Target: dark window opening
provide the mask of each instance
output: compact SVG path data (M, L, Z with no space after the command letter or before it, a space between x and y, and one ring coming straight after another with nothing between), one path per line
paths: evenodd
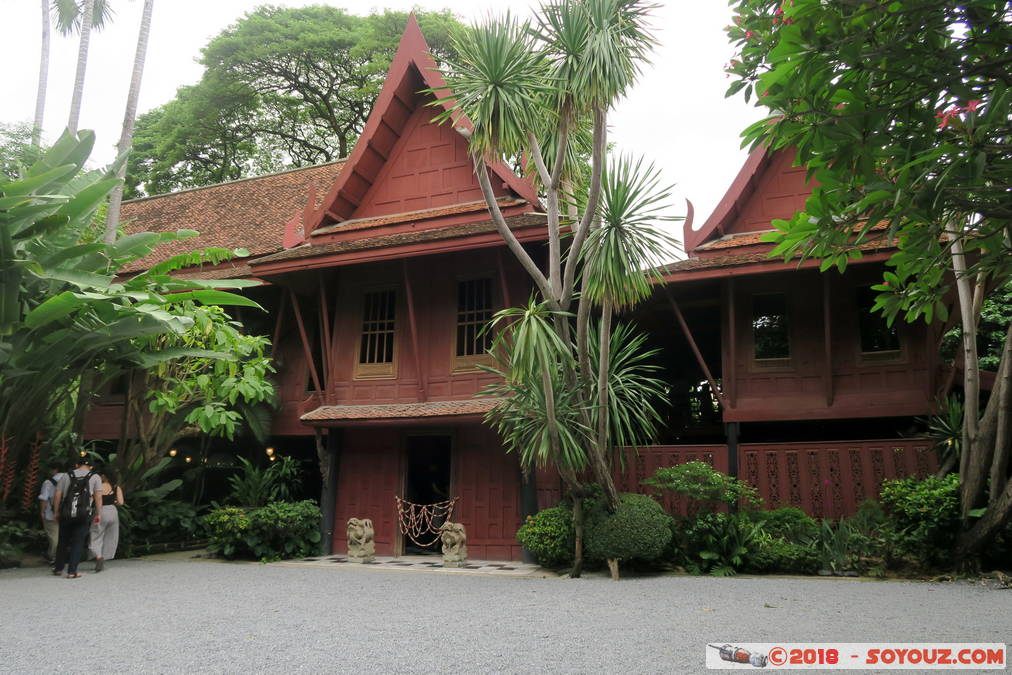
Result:
M456 331L456 356L471 356L485 354L491 345L492 337L490 332L484 329L492 318L492 279L474 279L458 282L457 326Z
M878 311L872 311L877 294L869 285L856 288L857 296L858 321L860 334L860 347L862 352L867 353L898 351L900 346L897 330L894 326L889 326L884 316Z
M360 347L359 364L393 363L394 353L395 312L396 293L393 289L384 291L369 292L364 295L363 310L362 337Z
M754 295L752 321L755 359L785 359L790 358L789 319L787 308L787 300L785 294Z

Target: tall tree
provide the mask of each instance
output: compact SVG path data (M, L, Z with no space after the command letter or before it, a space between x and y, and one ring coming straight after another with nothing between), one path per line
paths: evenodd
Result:
M78 58L67 129L76 134L80 114L91 33L92 29L100 30L111 17L112 11L106 0L53 0L59 30L66 36L76 31L80 34Z
M737 79L728 92L756 93L771 116L744 131L746 142L797 148L798 160L817 181L804 210L789 221L775 221L775 255L823 258L824 270L860 257L860 244L877 239L895 246L875 307L890 319L945 319L953 302L962 331L961 360L965 406L959 467L963 529L956 554L963 564L972 565L977 554L1012 517L1012 481L1008 480L1012 445L1012 325L1006 326L996 382L982 410L976 333L983 299L1012 277L1012 142L1012 89L1008 44L1012 44L1012 23L1004 0L936 0L914 3L880 1L851 3L804 0L737 0L735 24L727 30L740 51L728 68Z
M44 121L45 104L48 81L48 75L51 39L51 21L49 0L40 0L42 16L42 29L39 74L32 140L32 144L37 147L41 144L42 129Z
M654 225L668 218L659 213L670 195L654 167L624 156L606 162L608 109L633 85L654 41L647 24L653 6L640 0L556 0L542 5L533 25L507 16L461 32L443 69L450 96L432 103L447 108L436 116L468 138L471 155L490 215L505 242L533 281L541 300L501 317L517 319L507 331L505 382L529 394L509 397L491 417L515 450L522 450L521 438L538 442L520 455L526 467L554 464L573 493L581 495L578 472L589 466L602 489L607 508L613 512L620 504L609 461L616 441L652 428L656 418L650 394L640 395L641 415L622 413L631 433L618 436L612 415L627 393L612 387L612 315L650 294L649 272L669 254L669 241ZM545 198L548 235L547 269L543 272L512 233L497 204L486 163L522 156ZM584 176L579 159L580 131L591 130L591 169L585 188L577 190L577 216L569 224L568 251L563 248L562 215L569 212L573 197L565 187ZM523 430L532 413L543 421L541 433L531 440ZM581 500L574 499L578 543ZM534 401L544 409L536 414L526 405ZM462 112L473 125L468 129L459 122ZM600 315L595 331L592 313ZM575 574L579 576L579 542Z
M118 153L122 155L130 150L134 128L137 108L150 30L154 0L145 0L138 36L137 45L120 139L117 146ZM105 242L110 244L115 240L120 216L120 208L123 195L123 183L116 186L111 194L106 216ZM126 176L126 163L121 166L118 176L121 180Z
M133 196L212 183L262 172L334 160L348 155L363 127L396 49L407 13L388 11L361 18L334 7L279 8L267 6L249 13L210 41L203 51L204 76L198 84L178 90L176 99L138 119L136 144L128 168L128 195ZM460 25L449 12L420 12L418 18L437 55L445 55L449 47L449 33Z

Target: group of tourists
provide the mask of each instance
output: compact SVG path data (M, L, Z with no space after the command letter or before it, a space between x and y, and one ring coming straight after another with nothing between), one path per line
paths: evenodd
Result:
M119 540L119 521L117 507L124 504L123 492L112 472L107 469L95 470L87 457L81 457L74 468L55 466L43 484L39 495L40 513L49 542L47 559L52 563L52 575L62 576L65 567L69 579L81 578L78 569L87 543L88 558L95 558L95 572L103 571L105 562L114 558Z

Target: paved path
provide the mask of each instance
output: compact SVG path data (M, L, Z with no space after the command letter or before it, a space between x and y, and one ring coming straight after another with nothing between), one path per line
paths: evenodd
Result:
M396 572L337 565L326 567L130 560L110 562L106 571L74 581L48 576L43 569L0 570L0 672L167 672L308 672L400 673L571 672L701 673L705 642L829 641L1012 642L1012 593L965 585L810 579L664 577L632 578L616 583L599 576L581 580Z

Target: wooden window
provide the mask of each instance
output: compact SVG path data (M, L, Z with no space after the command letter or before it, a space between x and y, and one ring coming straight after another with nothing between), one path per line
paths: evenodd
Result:
M480 363L487 363L489 359L487 352L492 342L491 332L484 330L493 317L493 289L492 280L488 278L477 278L458 281L457 288L457 315L454 354L454 369L471 369Z
M863 354L897 353L900 349L900 344L898 334L895 326L889 326L883 315L879 311L872 312L876 297L878 293L869 286L861 286L856 289L856 304L858 312L858 324L860 336L860 349Z
M768 360L775 359L780 360L789 359L791 355L790 350L789 319L786 294L767 294L753 296L752 324L754 349L754 360Z
M366 292L363 297L362 325L355 376L360 378L381 377L395 377L395 340L396 292L393 288Z

